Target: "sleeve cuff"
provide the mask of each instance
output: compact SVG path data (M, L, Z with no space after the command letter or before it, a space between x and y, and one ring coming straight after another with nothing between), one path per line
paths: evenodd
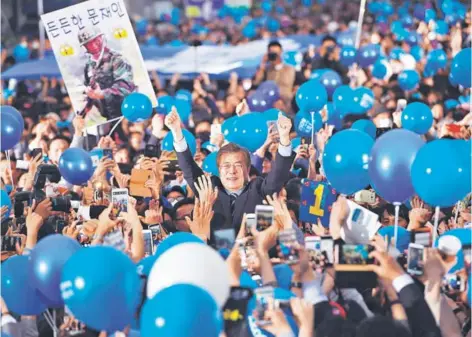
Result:
M406 274L404 274L402 275L397 277L392 281L392 285L396 292L398 293L405 287L411 284L414 284L414 282L410 275Z
M188 146L186 141L185 138L182 138L182 140L172 143L174 144L174 148L176 152L183 152L187 150Z
M280 143L279 142L278 151L278 152L281 156L286 157L290 157L291 155L292 149L292 145L290 144L287 146L285 146Z
M328 301L328 299L326 295L322 292L321 286L321 282L319 278L318 278L310 282L307 282L303 284L303 296L306 300L314 305L316 305L316 304L324 301Z

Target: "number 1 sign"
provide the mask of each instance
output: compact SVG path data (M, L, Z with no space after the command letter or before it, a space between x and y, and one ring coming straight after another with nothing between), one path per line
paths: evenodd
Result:
M317 223L318 218L320 218L321 222L324 227L329 227L329 220L331 211L331 207L336 198L336 192L327 182L317 182L310 180L304 179L302 185L301 200L299 217L301 221L312 223Z

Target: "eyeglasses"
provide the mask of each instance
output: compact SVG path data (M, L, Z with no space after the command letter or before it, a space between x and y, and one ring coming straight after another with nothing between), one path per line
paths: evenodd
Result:
M224 163L226 164L222 164L220 167L221 170L227 171L231 169L231 167L233 167L237 170L242 170L243 166L243 164L241 163L229 164L231 163Z

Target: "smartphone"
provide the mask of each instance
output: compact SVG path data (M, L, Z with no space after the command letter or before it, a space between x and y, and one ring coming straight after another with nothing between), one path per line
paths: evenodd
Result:
M16 165L16 169L28 171L26 170L29 170L29 161L21 160L17 160Z
M371 245L361 244L344 244L335 246L338 247L336 259L338 264L353 265L364 265L373 264L374 260L371 258L369 258L369 254L375 249Z
M419 244L414 243L410 243L408 248L407 269L408 273L412 274L413 275L422 275L423 273L424 248L424 246Z
M18 236L3 236L1 240L1 251L5 251L16 252L16 244L18 243L20 246L21 248L22 242L22 237Z
M219 134L222 134L222 128L221 124L212 124L211 127L210 137L213 137Z
M235 240L235 232L233 228L228 229L216 230L214 233L215 240L216 244L215 245L217 249L226 249L231 250L233 247Z
M376 195L375 192L368 190L363 190L356 192L354 196L354 201L358 203L364 203L371 204L375 204L376 199Z
M278 130L277 121L271 120L272 121L267 121L267 125L269 131L270 130L273 132L278 133Z
M254 294L256 298L256 306L255 304L256 317L255 317L258 325L263 326L271 324L271 322L263 319L267 310L270 310L269 304L274 298L274 287L263 287L254 289Z
M149 228L151 231L153 238L154 241L156 241L158 236L161 234L161 226L159 225L153 225L155 226L150 226Z
M123 232L121 228L118 228L108 233L104 236L103 243L104 246L109 246L121 251L124 251L126 247L125 241L124 240L124 236Z
M311 263L312 262L317 263L321 256L321 238L317 236L306 236L305 239L305 247L309 255Z
M397 104L397 106L396 111L400 112L404 110L407 105L407 100L405 99L398 99Z
M154 158L158 158L159 154L158 152L158 148L156 145L148 144L145 146L144 155L145 157Z
M32 159L36 158L39 154L42 154L42 149L40 148L33 148L35 149L31 150L30 155Z
M225 321L225 331L229 332L233 331L233 327L239 325L242 320L246 319L248 302L252 298L253 292L250 288L241 287L231 287L230 293L229 297L224 306L223 311L223 317Z
M257 205L255 209L257 231L262 231L268 228L273 224L274 218L274 210L273 206L265 205Z
M247 259L246 249L244 240L242 239L237 239L236 242L238 249L239 257L240 255L241 266L244 270L248 268Z
M256 223L257 225L256 218L256 214L254 213L250 213L246 214L246 229L245 227L246 232L246 236L252 236L251 230L253 229L251 228L256 228Z
M464 280L462 280L460 276L456 274L446 274L444 278L443 277L442 287L445 292L458 291L462 292L465 291L465 284Z
M297 244L296 231L293 229L287 229L279 232L278 236L279 246L280 252L282 256L282 260L289 265L297 263L299 260L299 252L297 248Z
M432 244L432 232L427 228L422 228L424 229L419 229L411 231L411 242L414 243L421 245L425 247L430 247Z
M153 255L154 250L154 246L152 236L152 231L150 230L142 230L143 239L144 239L145 256L149 256Z
M103 151L103 157L111 159L113 159L113 154L112 149L108 148L104 148Z
M56 233L61 234L63 230L66 225L66 221L63 219L57 219L56 222Z
M464 259L464 265L466 269L466 271L470 273L472 256L471 255L472 251L471 250L471 244L462 246L463 255Z
M103 186L102 182L95 182L93 185L93 201L96 202L102 202L104 198L104 195Z
M334 242L331 236L323 236L322 238L321 236L320 244L321 252L326 255L326 257L329 263L334 263Z
M113 220L117 218L121 212L127 212L128 210L128 202L129 200L128 189L124 188L125 189L113 189L112 192L112 201L113 207L110 213L110 218Z

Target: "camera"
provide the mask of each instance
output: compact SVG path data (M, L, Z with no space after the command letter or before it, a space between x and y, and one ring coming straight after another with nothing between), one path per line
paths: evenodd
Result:
M38 168L34 178L34 189L37 190L41 190L45 187L46 179L50 182L54 183L58 183L61 179L61 175L57 166L49 164L41 164Z
M268 59L269 61L273 61L277 60L278 54L273 52L269 52L268 55Z

